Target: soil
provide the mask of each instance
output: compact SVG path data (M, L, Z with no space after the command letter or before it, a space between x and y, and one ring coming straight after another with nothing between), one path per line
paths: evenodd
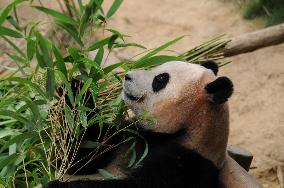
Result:
M230 102L231 112L231 130L229 142L247 149L253 153L254 157L252 167L250 173L254 176L266 187L280 187L278 182L277 173L277 168L284 172L284 45L279 45L255 51L257 52L241 55L231 58L232 63L221 68L219 75L226 75L233 80L235 88L234 94ZM259 29L253 22L243 20L239 8L232 4L217 0L142 0L144 1L125 0L117 14L110 21L108 27L115 28L123 33L131 35L130 40L144 45L149 48L156 47L167 41L182 35L191 35L170 49L178 52L182 52L215 36L224 33L231 37ZM139 50L131 49L121 53L127 56L128 54L135 55ZM37 16L37 13L30 11L25 11L25 18ZM51 1L43 0L44 4L52 4ZM3 61L0 56L1 66ZM3 0L5 4L8 0ZM2 44L0 50L4 47Z

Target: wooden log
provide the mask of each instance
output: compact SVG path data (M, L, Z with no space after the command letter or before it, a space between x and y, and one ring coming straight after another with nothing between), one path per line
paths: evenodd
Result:
M274 26L270 27L253 32L249 33L233 38L232 39L230 43L228 43L224 52L224 56L227 57L233 56L254 51L258 49L274 45L280 44L284 42L284 24Z
M241 166L247 171L249 171L250 167L253 157L252 153L240 147L233 145L231 145L227 147L227 150L230 157L231 157Z

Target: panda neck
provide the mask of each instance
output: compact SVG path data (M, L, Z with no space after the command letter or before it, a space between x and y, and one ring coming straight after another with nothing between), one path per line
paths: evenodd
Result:
M187 147L196 151L204 157L212 161L218 168L222 168L226 155L226 149L228 140L229 128L229 122L228 107L226 103L222 106L213 106L215 105L209 106L207 105L201 106L200 110L196 111L188 120L186 124L186 134L184 138L184 142L185 147Z

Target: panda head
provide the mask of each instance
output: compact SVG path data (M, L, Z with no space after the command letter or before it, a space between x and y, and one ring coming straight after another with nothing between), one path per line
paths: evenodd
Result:
M128 107L132 109L136 117L140 117L147 113L156 120L156 123L143 122L144 128L158 132L169 133L173 133L187 126L191 126L187 124L204 108L212 106L222 106L228 99L231 95L233 90L233 86L230 80L225 77L215 78L219 68L214 62L208 61L200 65L174 61L176 62L169 62L154 68L151 70L137 70L128 72L125 76L125 79L123 87L122 97Z

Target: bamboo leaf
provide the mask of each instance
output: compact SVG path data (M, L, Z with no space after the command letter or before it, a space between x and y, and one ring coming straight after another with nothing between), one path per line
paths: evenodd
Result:
M15 44L10 40L6 37L4 36L1 37L12 47L24 58L26 58L26 57L22 50L18 48L16 44Z
M107 18L111 18L109 17L113 16L120 6L122 4L123 0L115 0L111 7L110 8L107 13Z
M9 16L6 18L9 23L13 26L15 26L13 27L19 31L21 31L21 30L20 26L19 26L17 21L11 16Z
M29 32L27 39L27 56L29 61L31 61L35 53L36 49L36 37L34 35L34 30L37 26L40 23L38 22L34 24L33 24Z
M8 110L1 110L0 113L0 115L8 117L10 117L17 120L22 123L30 127L34 124L33 123L27 119L12 111Z
M71 86L67 78L61 71L57 70L55 70L55 72L60 78L63 82L65 87L67 90L67 94L72 105L74 105L74 97L73 92L71 88Z
M104 52L104 48L102 47L100 48L99 49L97 53L95 58L95 62L99 65L101 65L102 59L103 61Z
M27 139L36 137L37 135L37 133L33 131L32 132L28 132L20 134L16 136L9 140L1 147L0 152L1 153L5 150L11 145L17 143L23 143L23 141Z
M69 33L78 44L82 47L84 46L84 45L80 36L77 30L76 31L76 27L72 26L74 25L64 23L56 22L56 24L63 28L63 29Z
M124 131L129 132L137 136L143 140L145 145L144 151L142 155L138 161L135 165L136 166L143 161L148 154L149 150L149 147L146 139L144 138L136 131L128 129L127 129Z
M23 38L23 35L20 33L11 29L1 26L0 27L0 36L7 36L15 38Z
M76 104L78 104L81 100L84 94L87 92L88 88L90 88L90 86L92 83L93 79L91 78L89 78L85 83L79 93L76 97Z
M12 54L7 53L7 54L10 58L16 62L20 63L21 64L25 64L26 62L26 60L19 56Z
M147 48L143 46L136 43L117 43L119 44L115 44L114 47L114 48L118 48L133 47L137 47L143 49L147 49Z
M64 74L66 78L68 77L67 72L66 66L63 58L57 48L53 45L52 50L55 56L56 60L56 65L59 70Z
M38 10L43 12L53 17L59 21L62 22L73 25L76 25L77 23L74 19L64 14L49 8L37 6L32 6Z
M160 56L156 56L145 59L140 60L142 61L137 61L136 63L132 64L132 67L130 67L136 69L140 68L152 66L163 64L163 63L171 61L185 61L181 58L173 56L161 55Z
M77 0L79 7L81 12L83 12L84 8L84 6L82 2L82 0Z
M15 153L11 155L0 161L0 169L3 169L4 167L13 163L17 160L20 155L19 153Z
M88 25L88 22L91 20L92 16L96 14L99 9L100 11L102 4L103 0L90 0L86 7L85 8L81 21L79 30L80 36L83 36L86 29Z
M126 63L123 62L119 63L113 64L103 69L105 74L107 74L114 70L115 69L125 64Z
M184 36L180 36L182 37L179 37L162 45L159 47L151 51L147 54L143 56L143 57L138 60L139 61L150 57L157 54L158 53L164 50L170 46L174 44L180 40L184 38Z
M43 68L47 67L47 66L42 55L41 54L39 48L36 48L36 56L38 64L41 68Z
M10 81L15 81L25 85L27 85L34 89L36 91L44 98L46 98L46 96L42 89L36 84L33 83L29 80L24 78L16 77L13 77L6 79Z
M98 169L98 171L104 178L104 180L116 180L117 178L113 175L107 171L103 169Z
M5 20L8 16L11 10L17 5L27 0L16 0L10 4L4 9L1 11L0 22L0 26L2 25Z
M108 44L111 38L112 37L109 37L105 38L95 43L89 47L88 47L87 51L91 51L101 48L107 44Z
M38 122L40 119L40 111L38 107L34 102L35 101L32 101L28 98L26 97L21 98L27 103L27 105L30 109L33 114L33 115L35 122Z
M38 41L38 43L42 53L42 59L43 59L46 66L50 68L53 68L53 62L50 54L49 49L52 49L52 43L47 39L42 36L41 33L37 32L35 32L36 37Z
M55 79L54 70L50 69L47 69L47 76L46 85L46 89L47 95L50 100L53 98L55 90Z

